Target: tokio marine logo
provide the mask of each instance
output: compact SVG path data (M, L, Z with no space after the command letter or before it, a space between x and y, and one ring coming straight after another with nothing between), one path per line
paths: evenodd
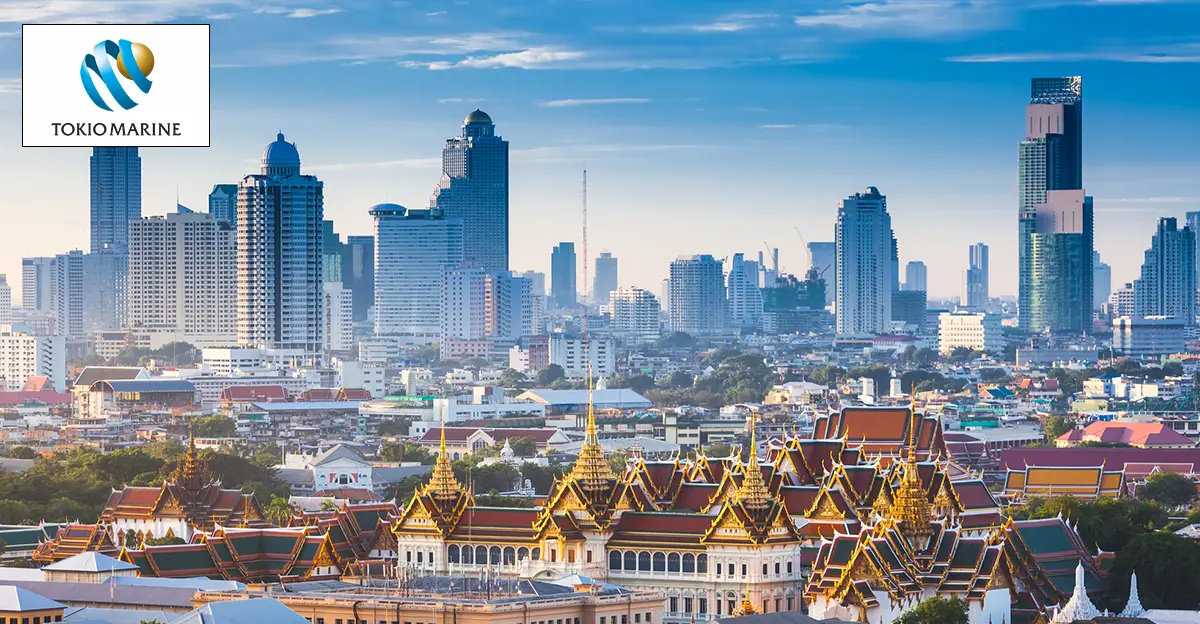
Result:
M143 94L148 93L152 85L148 77L154 68L154 56L148 46L122 39L117 43L107 39L95 45L93 53L85 55L80 68L80 76L83 86L93 103L98 107L107 111L113 110L101 95L97 87L96 78L100 79L112 98L123 110L130 110L139 104L128 95L125 87L117 74L132 82Z

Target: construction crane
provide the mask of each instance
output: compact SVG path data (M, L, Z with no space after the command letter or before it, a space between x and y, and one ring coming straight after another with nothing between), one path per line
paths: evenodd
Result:
M824 273L830 268L828 266L818 270L814 263L812 252L806 240L797 226L793 226L796 232L801 241L807 257L809 265L809 272L819 278L823 278Z

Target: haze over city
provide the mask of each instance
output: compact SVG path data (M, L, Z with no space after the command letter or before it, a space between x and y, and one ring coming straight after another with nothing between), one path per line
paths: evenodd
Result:
M592 255L605 248L621 259L621 283L656 290L672 258L682 254L756 254L766 243L779 248L783 270L801 275L807 264L794 225L811 241L831 240L838 200L871 184L887 195L902 262L926 261L931 298L959 294L968 243L990 245L992 296L1016 294L1016 150L1031 76L1083 75L1087 90L1084 187L1096 200L1095 248L1113 269L1113 288L1134 278L1158 216L1179 216L1200 204L1194 185L1200 124L1192 109L1200 50L1189 27L1200 15L1196 3L1110 0L1047 2L822 2L530 3L354 2L261 3L192 1L78 3L53 1L0 3L0 140L10 226L0 231L1 265L19 300L20 258L88 247L88 150L20 150L19 31L22 21L212 21L213 148L143 150L143 215L164 214L178 203L201 210L214 183L234 183L255 170L262 147L281 129L298 144L305 170L325 181L325 213L343 236L371 232L370 206L385 201L424 208L440 172L439 150L471 109L484 108L511 146L511 267L548 271L551 248L559 241L579 241L580 170L589 169Z

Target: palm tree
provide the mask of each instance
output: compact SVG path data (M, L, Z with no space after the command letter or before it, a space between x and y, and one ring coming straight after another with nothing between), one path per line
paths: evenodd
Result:
M293 511L287 499L280 496L275 496L268 505L266 512L269 519L278 526L285 526L292 517Z

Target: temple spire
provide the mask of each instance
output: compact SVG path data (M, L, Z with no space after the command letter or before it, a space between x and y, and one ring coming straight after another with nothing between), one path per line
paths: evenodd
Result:
M445 417L443 413L442 418L440 436L439 452L435 462L435 467L429 483L429 491L436 500L450 500L456 498L461 488L454 475L447 451L445 435Z
M930 503L921 485L918 469L916 449L918 438L916 431L919 425L915 402L915 383L913 384L910 405L910 422L909 441L901 483L894 496L893 515L900 525L903 533L915 548L920 540L931 535L933 528L931 524L932 512Z
M615 478L608 464L603 455L603 451L599 442L594 413L592 373L590 360L587 371L588 394L587 421L585 436L578 458L571 472L571 478L575 479L588 492L599 491L606 487L609 482Z
M1140 601L1137 582L1136 571L1132 571L1130 579L1130 591L1126 606L1120 613L1120 617L1127 618L1133 618L1138 617L1146 612Z
M750 449L745 472L741 486L738 491L738 497L746 507L759 509L767 507L770 501L770 495L763 481L757 454L755 413L750 411Z
M1085 580L1085 571L1081 560L1075 571L1075 586L1072 596L1059 612L1052 617L1051 624L1069 624L1076 621L1090 621L1101 615L1100 611L1096 608L1087 595Z

